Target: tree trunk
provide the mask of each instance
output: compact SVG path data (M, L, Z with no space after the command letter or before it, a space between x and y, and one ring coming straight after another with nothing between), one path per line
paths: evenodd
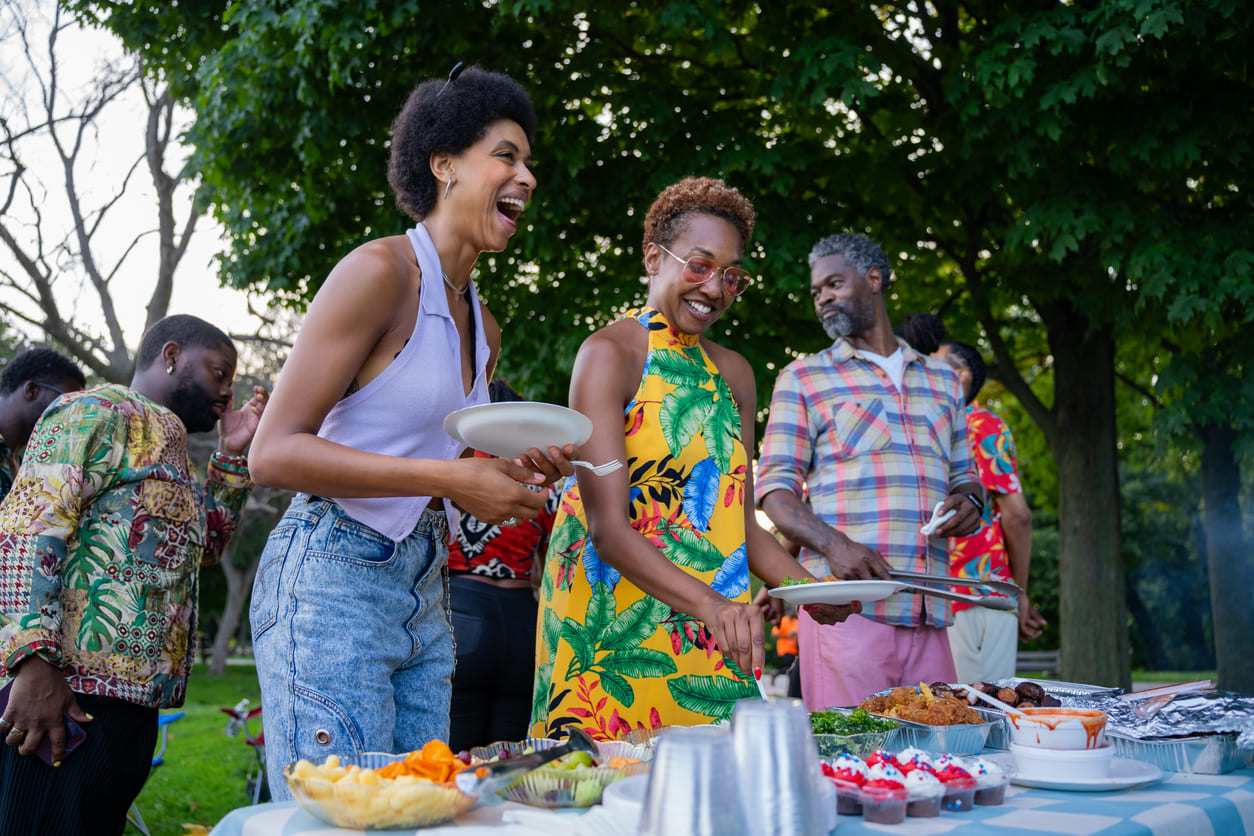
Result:
M219 564L227 580L227 597L212 648L212 655L208 670L210 674L224 674L231 640L235 634L240 623L242 611L259 564L260 551L254 555L247 568L240 568L233 563L234 543L230 543L224 551Z
M1046 322L1054 365L1054 420L1057 438L1053 449L1059 480L1059 544L1061 676L1066 680L1130 688L1131 683L1124 571L1122 566L1116 450L1114 342L1109 330L1090 328L1090 320L1073 301L1064 299L1038 308Z
M1144 647L1146 658L1146 667L1150 670L1167 670L1172 668L1163 642L1162 633L1158 625L1156 615L1146 607L1137 590L1135 578L1128 578L1126 593L1127 604L1136 633Z
M1254 694L1254 616L1250 606L1251 592L1254 588L1254 559L1245 546L1239 497L1240 474L1234 450L1237 433L1230 424L1209 424L1200 428L1200 436L1204 446L1201 461L1204 518L1218 687L1246 694Z

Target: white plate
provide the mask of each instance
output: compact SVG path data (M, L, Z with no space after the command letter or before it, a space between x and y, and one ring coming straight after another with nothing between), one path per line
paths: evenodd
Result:
M1155 783L1163 777L1162 771L1152 764L1136 760L1121 758L1114 758L1111 763L1111 774L1106 778L1053 778L1032 776L1012 775L1010 780L1014 784L1033 788L1072 791L1099 792L1123 790Z
M517 458L534 446L543 450L550 446L580 445L590 437L593 427L591 420L580 412L554 404L522 401L485 404L465 408L449 414L443 422L443 428L449 436L473 449L504 458Z
M768 594L794 605L819 604L844 605L857 601L870 602L883 600L908 585L897 581L873 580L849 580L808 583L770 589Z

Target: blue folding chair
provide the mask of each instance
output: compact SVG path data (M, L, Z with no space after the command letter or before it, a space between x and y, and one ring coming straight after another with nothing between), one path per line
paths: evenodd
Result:
M168 726L186 716L186 712L181 711L173 714L159 715L158 721L159 735L159 744L152 760L152 769L160 766L164 761L164 757L168 744ZM137 829L144 836L151 836L137 806L134 802L128 812L127 819L128 823Z

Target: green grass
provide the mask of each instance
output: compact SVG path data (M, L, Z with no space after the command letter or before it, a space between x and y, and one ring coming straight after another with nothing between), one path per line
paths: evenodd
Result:
M1140 669L1132 670L1132 680L1136 682L1146 682L1171 684L1209 679L1215 681L1217 676L1216 671L1151 671Z
M169 742L163 765L154 769L136 803L153 836L177 836L198 830L188 825L210 828L229 811L251 803L245 788L247 772L256 759L252 747L245 745L242 736L228 737L223 732L228 718L219 707L233 706L246 696L254 707L260 704L260 692L253 666L229 667L222 676L210 676L203 665L197 665L189 682L186 704L182 708L163 712L185 711L187 716L168 727ZM255 719L250 725L255 734L259 727ZM138 832L128 827L128 836Z

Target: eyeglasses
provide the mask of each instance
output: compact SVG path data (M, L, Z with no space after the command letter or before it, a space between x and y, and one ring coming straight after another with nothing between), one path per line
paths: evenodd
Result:
M36 385L50 390L60 395L66 394L65 391L53 385L37 381L32 381Z
M731 295L736 296L744 292L752 282L752 276L742 268L731 266L721 268L717 263L707 257L696 255L684 260L656 241L655 245L684 265L683 278L691 284L703 284L713 276L721 273L723 285Z
M465 68L464 62L458 61L453 67L450 72L446 83L441 89L435 98L439 98L447 88L462 72Z

